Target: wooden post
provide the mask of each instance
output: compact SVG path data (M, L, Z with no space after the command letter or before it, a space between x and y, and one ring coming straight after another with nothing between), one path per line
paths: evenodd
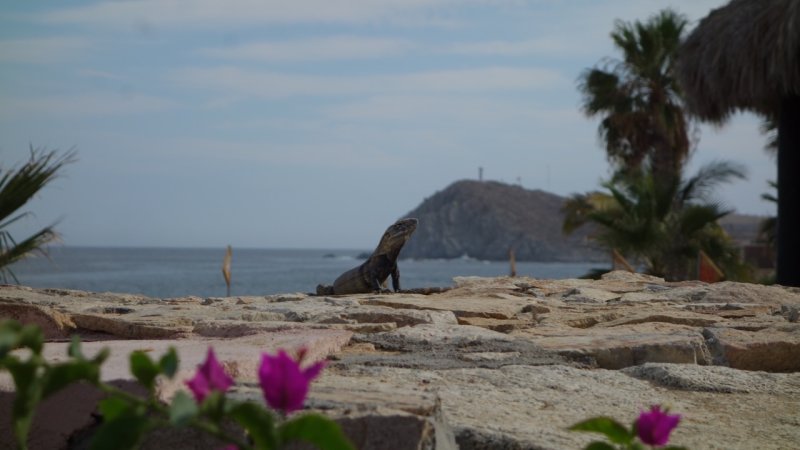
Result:
M637 272L618 251L615 247L612 250L612 270L625 270L634 273Z
M779 118L778 179L778 206L776 282L781 285L792 286L800 286L800 96L791 96L783 99Z
M510 271L510 277L515 277L517 273L516 270L516 265L514 248L513 247L509 248Z
M231 293L231 268L232 252L232 248L228 244L226 253L223 261L222 270L223 276L225 280L227 288L227 297L230 297Z

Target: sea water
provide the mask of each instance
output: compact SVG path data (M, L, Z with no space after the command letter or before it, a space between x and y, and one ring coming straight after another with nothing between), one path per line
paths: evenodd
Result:
M49 258L37 257L27 259L13 265L11 269L22 285L39 288L59 288L101 292L115 292L137 294L161 298L188 296L215 297L226 295L226 287L221 268L226 249L190 248L124 248L56 247L49 250ZM294 292L313 292L318 283L330 284L343 272L364 262L359 257L365 250L299 249L234 249L231 267L232 279L231 296L253 296ZM451 286L455 276L501 276L509 274L509 262L482 261L465 257L451 260L400 260L401 288L438 287ZM601 263L568 263L516 262L517 275L541 278L572 278L581 276Z

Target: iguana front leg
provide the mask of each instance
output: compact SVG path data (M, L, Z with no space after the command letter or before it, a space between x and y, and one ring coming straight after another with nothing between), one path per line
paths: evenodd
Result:
M392 283L393 288L395 292L399 292L400 288L400 277L399 270L396 264L395 264L391 273Z

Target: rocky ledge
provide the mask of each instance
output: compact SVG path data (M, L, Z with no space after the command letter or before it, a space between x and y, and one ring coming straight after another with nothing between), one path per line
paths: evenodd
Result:
M128 352L141 348L158 354L176 345L183 366L178 379L188 378L211 344L228 371L238 380L234 396L260 398L255 369L262 352L306 347L311 358L331 361L321 378L314 384L306 406L336 418L359 449L581 449L593 437L566 431L567 426L591 416L608 415L628 423L652 403L666 405L684 417L671 443L697 449L788 449L800 443L800 289L735 283L666 282L659 278L614 271L600 280L512 278L455 278L453 288L429 295L413 293L319 297L299 293L259 297L150 299L142 296L5 286L0 289L0 317L41 325L50 342L44 351L49 358L62 358L70 335L81 334L87 355L107 346L113 351L101 374L105 380L126 380ZM44 402L36 416L30 448L73 448L93 425L97 393L77 385ZM218 443L204 442L188 434L174 433L149 438L146 448L218 448ZM8 436L12 384L6 373L0 378L0 436ZM181 380L160 386L160 395L167 399L183 386Z

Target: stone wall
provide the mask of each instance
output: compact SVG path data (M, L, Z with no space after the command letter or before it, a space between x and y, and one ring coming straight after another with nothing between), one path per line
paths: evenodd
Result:
M41 325L48 337L46 356L55 359L65 355L68 335L81 334L88 355L107 345L113 351L102 378L125 384L129 351L146 348L156 356L173 344L181 357L179 380L159 385L161 397L169 398L201 361L209 344L238 383L233 396L260 399L255 369L262 352L308 348L310 359L329 359L324 375L314 384L307 406L335 417L359 449L461 448L466 449L581 449L592 437L566 431L567 426L594 415L609 415L628 423L651 404L665 404L684 417L671 443L698 449L788 449L800 443L800 289L735 283L665 282L659 278L613 271L601 280L510 278L456 278L452 289L430 295L413 293L319 297L299 293L258 297L156 299L120 294L0 287L0 317ZM95 422L93 400L76 405L70 398L97 398L79 386L44 404L35 421L30 448L79 448ZM7 373L0 378L0 436L8 436L12 384ZM219 448L219 443L204 441L193 434L169 434L170 448ZM144 446L162 449L166 437L153 437Z

